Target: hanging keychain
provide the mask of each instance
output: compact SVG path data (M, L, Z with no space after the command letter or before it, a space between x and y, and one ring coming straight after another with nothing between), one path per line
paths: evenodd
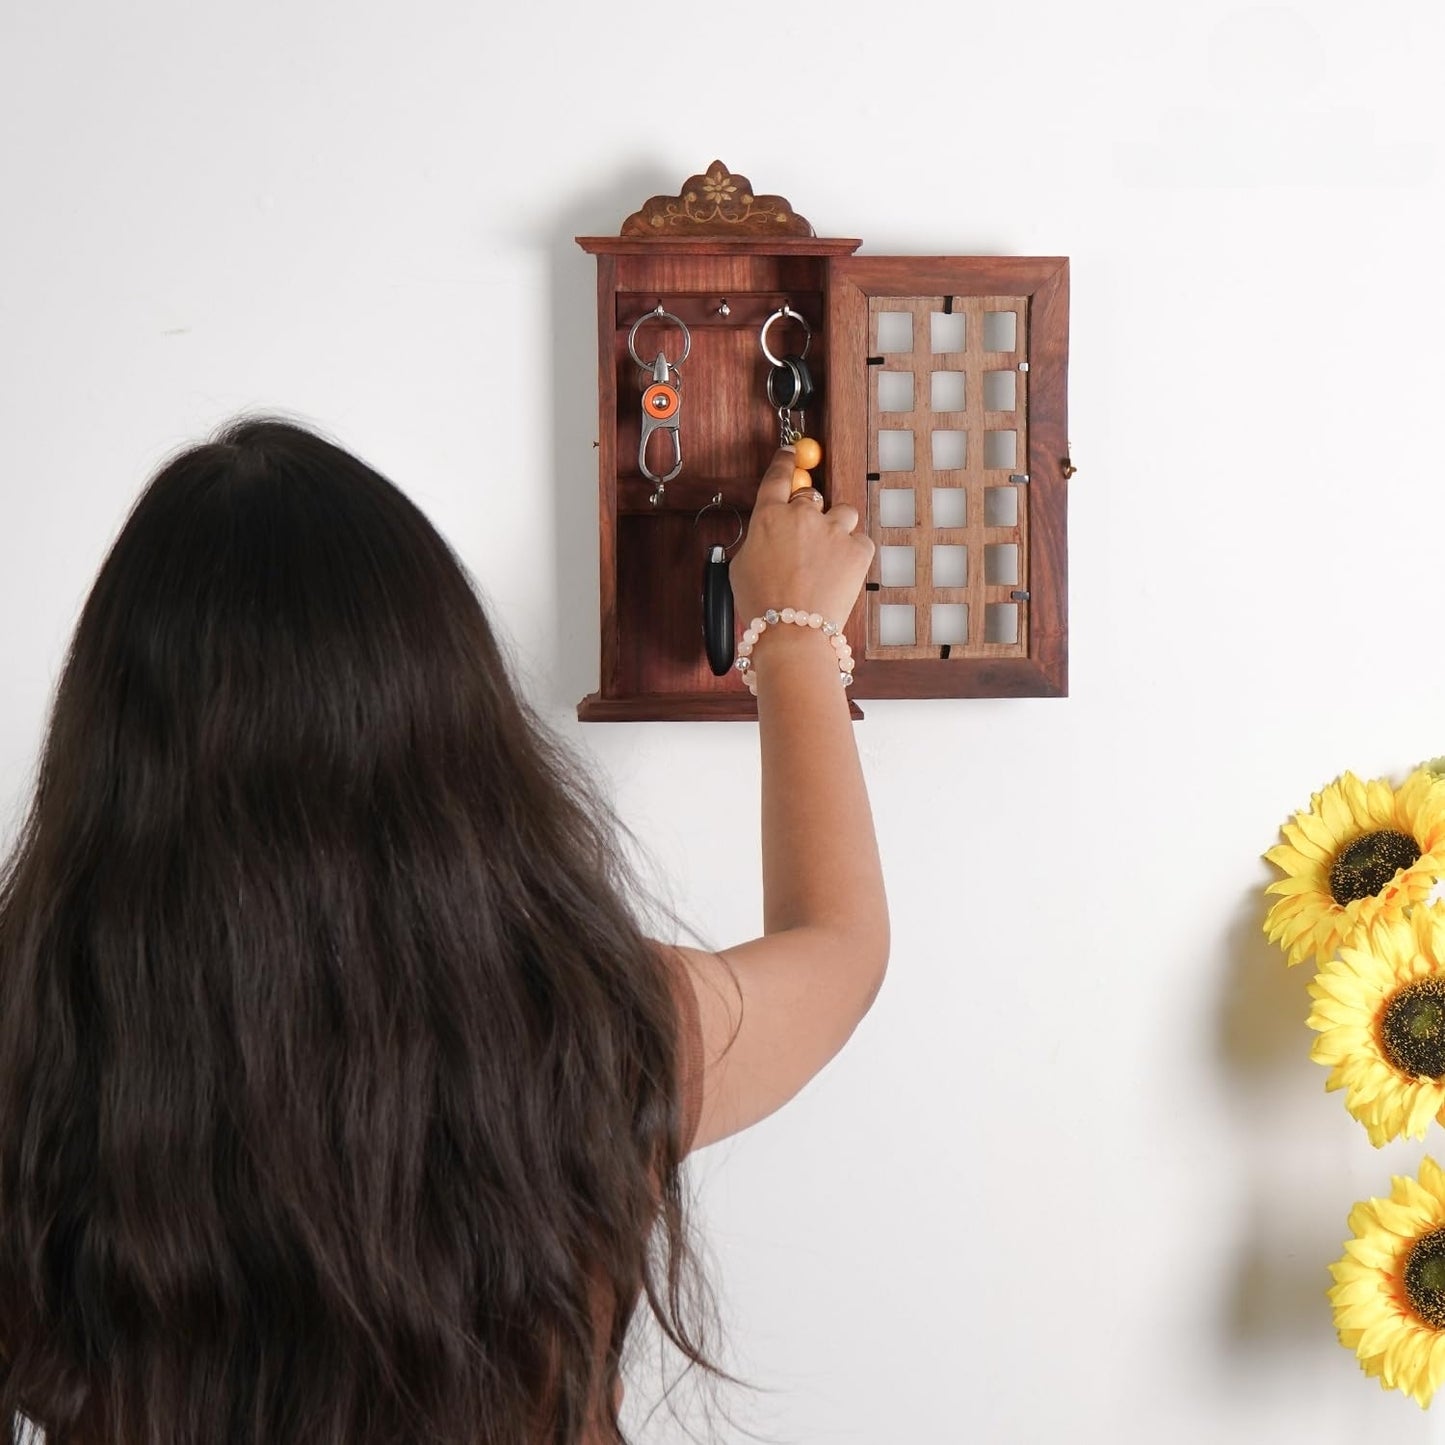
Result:
M640 369L642 384L642 423L639 443L638 464L640 473L655 485L649 500L654 507L661 502L667 482L673 480L681 470L680 418L682 378L679 369L690 355L691 339L689 330L679 317L666 311L660 301L655 309L638 318L628 334L628 353ZM660 349L652 363L645 362L636 350L635 342L638 331L646 323L654 320L669 321L681 331L683 339L682 353L677 362L671 362ZM672 465L665 473L653 472L647 460L649 440L655 431L670 433Z
M732 669L734 657L734 607L729 575L728 553L741 541L744 529L741 517L736 508L725 507L719 491L698 513L694 522L695 529L708 511L714 508L732 511L737 523L737 533L728 545L710 544L706 549L703 569L702 590L703 633L707 658L714 676L724 676Z
M780 445L794 447L796 464L792 484L793 492L815 487L810 471L822 461L822 448L814 438L805 435L805 413L815 394L814 380L805 358L811 345L812 331L805 319L786 303L769 316L763 325L760 338L761 349L771 368L767 379L767 395L778 416L780 427ZM805 339L801 353L776 357L768 346L768 333L774 322L791 318L803 329Z

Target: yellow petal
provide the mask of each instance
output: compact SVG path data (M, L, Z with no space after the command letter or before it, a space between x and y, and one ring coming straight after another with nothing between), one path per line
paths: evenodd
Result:
M1399 1319L1379 1320L1363 1331L1357 1349L1361 1356L1384 1355L1398 1336L1399 1330Z
M1384 1227L1405 1240L1414 1240L1431 1223L1430 1218L1394 1197L1396 1191L1392 1188L1392 1198L1376 1200L1376 1214ZM1398 1189L1399 1179L1392 1182Z
M1439 1223L1445 1212L1442 1208L1440 1200L1416 1179L1407 1176L1397 1180L1404 1202L1418 1213L1422 1220L1428 1223ZM1421 1089L1422 1095L1432 1092L1439 1093L1438 1089L1431 1091Z
M1445 1173L1431 1156L1422 1157L1418 1174L1419 1181L1423 1187L1443 1203L1445 1203Z
M1321 796L1321 813L1323 823L1337 843L1345 840L1357 831L1350 811L1340 790L1336 788L1326 789Z
M1319 891L1318 883L1310 877L1292 876L1271 882L1265 889L1266 894L1287 896L1311 894Z
M1329 1292L1332 1301L1342 1307L1355 1304L1367 1304L1378 1306L1379 1301L1390 1299L1388 1284L1384 1276L1377 1272L1368 1276L1336 1284Z
M1294 822L1306 839L1322 850L1328 858L1332 858L1337 850L1339 840L1336 835L1323 820L1311 813L1297 814Z

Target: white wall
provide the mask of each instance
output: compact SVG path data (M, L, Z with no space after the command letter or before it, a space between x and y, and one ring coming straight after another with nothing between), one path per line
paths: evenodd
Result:
M322 425L408 489L475 568L545 710L593 759L702 931L726 944L757 929L755 740L746 725L577 727L571 708L596 680L593 262L573 245L718 156L834 235L860 235L872 252L1069 254L1073 259L1071 696L1067 701L872 703L860 732L891 891L896 942L888 987L848 1051L785 1113L697 1162L737 1364L770 1394L728 1397L742 1419L786 1442L1420 1442L1433 1427L1404 1397L1383 1395L1334 1341L1324 1293L1350 1205L1416 1162L1418 1147L1373 1151L1308 1060L1303 977L1261 942L1261 852L1284 817L1342 768L1388 774L1445 748L1438 678L1442 517L1439 22L1428 5L1069 4L761 5L639 7L254 0L247 5L55 3L7 7L0 31L0 799L12 826L66 638L95 567L137 488L168 452L243 407L282 407ZM629 1391L638 1417L655 1383L642 1374Z

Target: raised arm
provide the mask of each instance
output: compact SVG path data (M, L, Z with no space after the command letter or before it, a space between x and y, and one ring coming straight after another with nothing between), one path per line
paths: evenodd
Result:
M748 1127L783 1105L835 1055L866 1012L882 983L890 944L887 909L872 820L836 652L821 630L777 624L761 634L752 657L757 687L761 754L763 935L716 955L688 948L673 951L697 999L704 1053L702 1108L694 1148ZM731 570L736 606L745 620L784 606L806 608L843 625L856 599L874 553L872 541L856 533L858 514L844 505L825 513L807 497L788 501L793 455L781 450L762 480L746 541Z

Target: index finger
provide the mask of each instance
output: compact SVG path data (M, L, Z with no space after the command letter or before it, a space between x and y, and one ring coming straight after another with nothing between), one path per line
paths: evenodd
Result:
M779 448L760 482L754 507L769 504L787 504L791 492L791 484L795 468L794 451L790 448Z

